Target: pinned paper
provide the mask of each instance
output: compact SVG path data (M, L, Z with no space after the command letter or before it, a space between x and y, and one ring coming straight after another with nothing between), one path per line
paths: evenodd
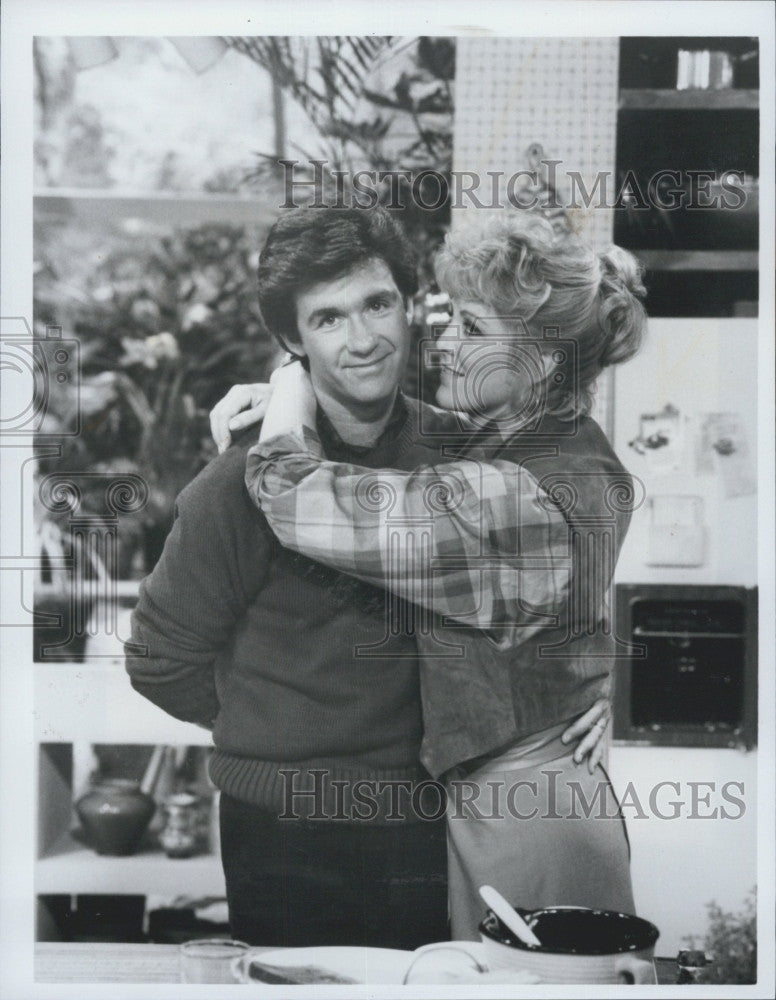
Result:
M747 431L740 415L736 413L708 413L702 419L698 439L698 446L696 467L699 474L716 474L721 477L726 498L749 495L756 493L756 477L751 456Z
M706 529L704 521L704 505L702 497L691 495L656 495L648 499L649 521L647 565L695 567L704 565L706 556Z
M640 429L638 437L628 443L638 454L645 456L648 467L652 472L665 474L681 470L683 461L684 439L684 422L678 409L669 403L661 411L654 413L643 413L640 418Z

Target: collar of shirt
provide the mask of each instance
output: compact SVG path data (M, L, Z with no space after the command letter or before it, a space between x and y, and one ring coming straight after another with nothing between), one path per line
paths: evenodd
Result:
M318 406L316 425L322 446L328 460L363 465L375 468L391 465L400 447L402 437L409 419L409 411L403 395L399 391L388 422L376 443L371 446L362 446L350 445L344 441L322 409Z

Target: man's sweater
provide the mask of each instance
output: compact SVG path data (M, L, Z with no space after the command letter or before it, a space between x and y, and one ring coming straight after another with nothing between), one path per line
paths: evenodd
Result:
M279 814L291 807L299 812L352 810L355 794L377 801L377 822L387 816L395 790L353 785L357 782L416 781L428 777L418 763L422 730L417 653L410 614L399 629L389 629L386 593L282 548L247 495L244 483L246 452L256 433L212 461L178 498L176 518L159 563L142 584L133 617L131 642L147 648L144 652L127 650L126 665L134 688L175 717L213 728L214 749L210 775L221 790ZM415 405L401 403L375 449L348 449L331 429L320 428L332 457L374 467L388 465L410 469L435 457L419 440ZM325 800L289 799L289 792L313 788L318 781ZM357 805L357 815L369 817L375 806ZM336 789L331 779L347 783Z

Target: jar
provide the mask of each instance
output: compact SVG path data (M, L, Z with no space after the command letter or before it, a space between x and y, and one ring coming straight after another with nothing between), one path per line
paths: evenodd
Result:
M695 949L679 950L677 958L677 984L702 984L711 982L711 963L704 951Z
M133 855L156 810L154 799L140 790L138 782L126 779L102 779L95 783L93 788L76 802L75 809L85 832L88 842L100 855Z
M164 808L167 818L167 822L159 837L160 842L168 857L173 858L188 858L197 851L200 834L200 803L197 797L189 793L176 793L165 799Z

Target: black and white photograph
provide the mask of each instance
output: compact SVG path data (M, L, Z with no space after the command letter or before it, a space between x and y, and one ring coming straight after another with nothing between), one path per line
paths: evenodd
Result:
M0 615L0 997L222 997L225 984L248 996L466 997L683 996L686 985L722 997L774 995L774 48L773 10L769 2L401 3L196 2L5 2L2 12L2 277L0 311L1 610Z

